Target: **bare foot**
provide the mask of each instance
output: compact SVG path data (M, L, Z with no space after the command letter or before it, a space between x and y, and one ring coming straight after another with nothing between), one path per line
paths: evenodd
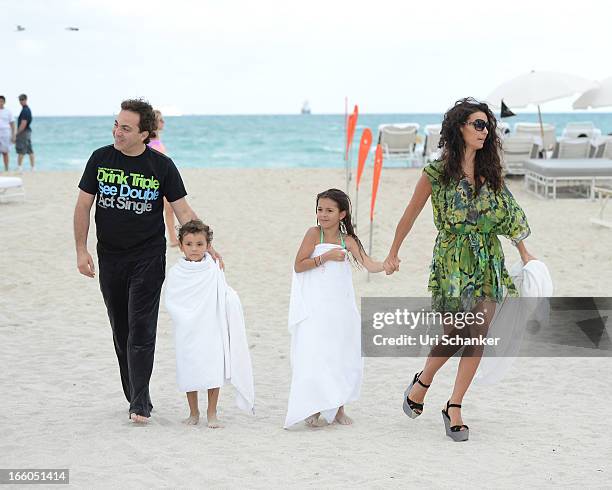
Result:
M190 416L182 421L183 424L188 425L198 425L199 421L199 413L195 413L197 414L190 414Z
M338 411L335 417L335 422L342 425L352 425L353 421L344 411L344 407L341 407Z
M149 421L149 417L145 417L141 415L139 415L135 413L131 413L130 416L131 421L136 424L147 424Z
M321 427L328 425L326 421L325 420L320 418L320 413L315 413L317 414L312 415L305 419L305 425L312 428Z
M217 428L224 428L223 424L221 424L217 418L216 413L212 414L207 414L207 424L208 428L216 429Z

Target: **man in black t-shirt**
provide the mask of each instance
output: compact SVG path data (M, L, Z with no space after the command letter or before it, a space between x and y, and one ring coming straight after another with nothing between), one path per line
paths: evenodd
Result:
M95 277L94 261L86 248L91 206L96 203L95 215L100 287L108 313L125 396L130 403L130 418L135 422L147 422L152 408L149 393L149 384L153 363L160 294L165 275L165 257L166 245L163 215L163 197L167 199L181 224L197 217L185 199L186 193L180 174L171 159L147 146L151 132L156 129L156 121L152 106L141 100L123 101L113 129L114 144L95 150L88 161L79 185L80 189L74 216L74 227L78 271L89 277ZM213 249L213 257L221 258Z
M28 154L32 171L34 170L35 162L35 157L32 146L31 137L32 129L31 131L32 114L27 102L27 94L20 94L18 100L22 107L22 109L18 117L18 123L14 141L18 160L18 170L22 170L23 159L25 154Z

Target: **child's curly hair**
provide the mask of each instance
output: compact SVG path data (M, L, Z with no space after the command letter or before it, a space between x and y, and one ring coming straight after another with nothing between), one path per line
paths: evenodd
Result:
M181 244L183 241L183 237L187 234L194 234L203 233L206 237L207 243L210 245L213 239L213 232L211 228L198 219L194 219L196 220L191 220L182 225L178 230L178 239Z

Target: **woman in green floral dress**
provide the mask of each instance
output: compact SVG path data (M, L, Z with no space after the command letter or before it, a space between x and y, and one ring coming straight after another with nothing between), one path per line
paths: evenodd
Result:
M533 259L522 242L530 233L526 217L503 181L500 153L501 145L496 129L495 117L487 105L469 98L460 100L445 114L442 126L440 144L442 151L441 159L427 166L417 184L413 195L397 227L394 240L385 263L385 271L390 274L399 269L398 250L430 196L431 198L435 225L438 230L433 252L429 285L432 296L432 309L442 312L472 312L485 321L474 329L445 328L445 334L461 337L484 335L494 314L496 305L501 302L505 294L516 295L516 289L504 265L504 255L498 235L506 236L517 248L524 263ZM461 418L461 402L471 383L481 359L483 346L465 345L459 365L453 392L442 413L447 433L454 441L468 440L469 430ZM432 348L422 372L415 375L405 395L404 410L412 419L422 413L425 394L436 373L462 346L449 346L437 345Z

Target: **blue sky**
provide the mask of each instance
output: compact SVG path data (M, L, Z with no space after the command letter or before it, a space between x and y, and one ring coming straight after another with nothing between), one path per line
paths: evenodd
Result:
M516 0L503 2L379 0L375 2L321 0L285 1L83 0L78 1L0 0L0 41L3 54L0 93L8 97L8 107L17 110L16 95L26 92L37 115L76 115L113 114L124 97L143 96L166 111L188 114L284 114L298 112L305 98L309 100L314 113L342 113L346 95L350 104L358 103L362 112L443 112L455 99L468 95L484 98L500 83L533 69L566 72L597 80L612 75L610 60L612 4L603 0L560 1L542 0ZM570 111L572 98L545 104L545 111ZM79 26L80 32L65 31L66 26ZM27 29L16 33L17 23Z

